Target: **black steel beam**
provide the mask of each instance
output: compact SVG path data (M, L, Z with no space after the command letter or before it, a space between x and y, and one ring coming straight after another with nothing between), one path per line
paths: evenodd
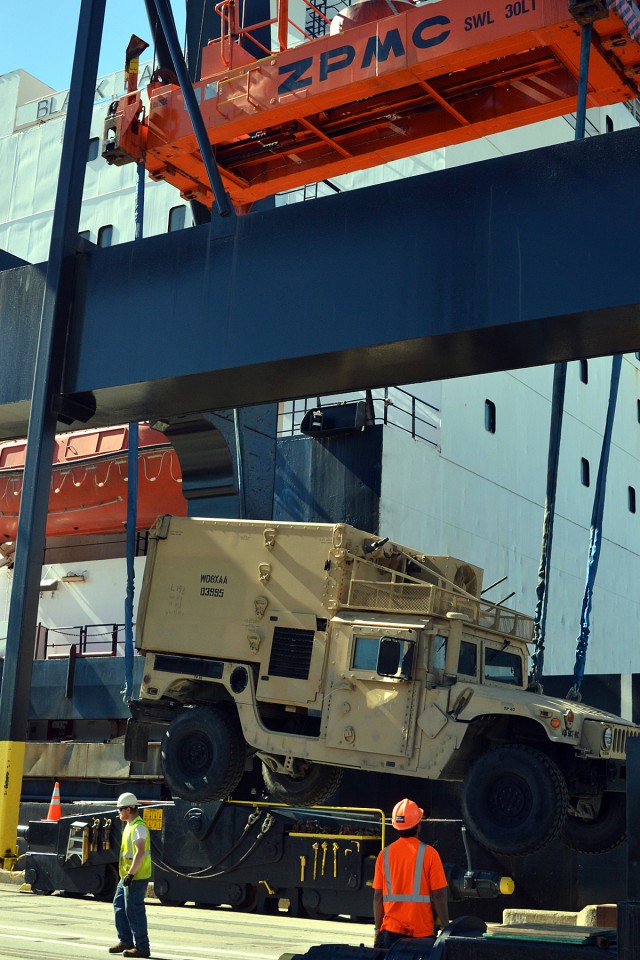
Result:
M69 394L93 392L97 402L96 425L361 388L482 373L640 349L640 275L634 266L640 199L633 187L640 158L640 130L634 129L425 175L238 218L213 238L205 226L82 254L63 388ZM37 291L29 301L24 268L0 273L0 438L25 434L32 363L29 355L41 302ZM19 335L10 304L20 299Z
M106 0L89 0L81 5L49 251L44 287L36 281L40 296L30 298L33 308L39 299L39 308L31 312L24 342L34 356L27 449L19 516L13 587L9 609L6 649L0 692L0 773L3 785L0 795L0 863L6 865L15 863L15 841L24 757L36 622L56 426L60 410L78 417L93 410L90 402L80 407L61 398L68 326L77 285L75 278L75 256L95 84ZM21 296L17 297L10 317L2 316L2 327L7 322L12 332L11 345L22 342L22 317L14 312ZM25 296L25 277L41 278L29 266L7 272L21 275L20 295ZM21 353L13 354L13 366L20 366Z

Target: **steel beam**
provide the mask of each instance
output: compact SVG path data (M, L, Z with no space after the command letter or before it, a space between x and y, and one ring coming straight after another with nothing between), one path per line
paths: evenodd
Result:
M33 653L32 642L35 634L56 425L62 411L68 412L69 406L61 395L68 325L77 285L74 277L76 248L93 99L104 17L105 0L86 0L80 11L59 177L51 233L49 257L39 309L31 317L26 342L33 349L36 330L39 334L34 356L28 437L16 546L13 587L9 609L6 650L0 694L0 862L4 867L14 864L17 850L15 843L27 727ZM21 342L20 332L21 316L14 313L9 318L13 334ZM75 416L82 416L81 409L72 401ZM13 364L18 366L20 352L13 355ZM31 268L18 268L17 274Z
M640 349L640 275L633 264L640 199L634 185L640 154L640 130L632 129L239 217L213 237L205 226L81 254L64 381L65 394L94 393L98 407L92 424L105 425L139 418L160 419L212 408L255 404L285 398L467 375ZM26 434L33 347L41 302L41 283L36 266L0 272L0 438Z

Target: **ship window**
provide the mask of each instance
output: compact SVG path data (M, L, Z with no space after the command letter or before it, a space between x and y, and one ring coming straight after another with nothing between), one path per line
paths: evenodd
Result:
M494 435L496 431L496 407L494 402L486 398L485 403L485 429Z
M605 121L605 125L606 133L610 133L614 131L614 123L612 117L606 114Z
M640 399L637 399L637 417L639 424L640 422Z
M185 227L186 215L186 208L183 204L172 208L169 210L168 221L168 232L173 232L181 230Z
M505 651L504 649L485 648L484 680L505 683L517 686L522 686L522 660L519 655Z
M585 384L589 383L588 382L588 360L580 360L579 363L580 380Z
M585 458L581 458L581 465L580 469L581 473L581 482L584 486L589 487L590 485L590 468L589 461Z
M635 358L640 361L640 352L635 352Z
M78 235L80 239L86 240L90 240L91 236L91 232L88 230L84 230L86 231L80 231Z
M630 512L634 514L636 513L636 495L635 488L629 485L628 490L628 507Z
M113 237L113 225L105 225L99 228L97 238L97 243L99 247L107 247L111 246Z
M87 159L87 163L91 162L97 158L99 153L99 138L95 137L90 139L88 143Z

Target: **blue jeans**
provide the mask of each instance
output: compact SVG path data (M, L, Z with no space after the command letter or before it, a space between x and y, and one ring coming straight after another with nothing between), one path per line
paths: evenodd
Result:
M150 951L148 935L147 921L144 901L149 881L145 880L133 880L129 887L124 887L121 879L118 884L113 902L116 929L120 943L128 947L133 946L142 951Z

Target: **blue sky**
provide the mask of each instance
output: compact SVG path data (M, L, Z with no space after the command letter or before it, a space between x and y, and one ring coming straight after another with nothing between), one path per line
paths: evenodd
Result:
M22 68L57 90L68 88L70 80L80 0L4 0L0 5L0 75ZM100 76L122 69L124 64L124 52L132 33L150 41L150 32L143 0L106 0L106 10L99 71ZM171 0L181 43L184 38L184 0Z

